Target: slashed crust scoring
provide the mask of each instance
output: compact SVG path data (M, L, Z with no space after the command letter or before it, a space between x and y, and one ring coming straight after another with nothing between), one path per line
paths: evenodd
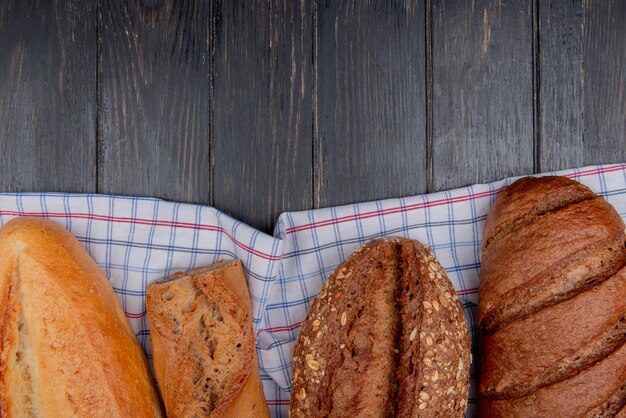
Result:
M462 416L466 410L471 359L469 335L461 304L444 270L430 249L416 241L402 238L387 238L372 241L357 250L334 271L318 294L302 326L295 350L293 368L293 387L290 415L296 417L349 416Z
M614 417L626 406L626 350L626 252L624 246L624 224L618 213L607 201L576 181L563 177L527 178L516 181L499 195L488 216L484 232L480 291L479 322L484 332L481 354L479 412L482 417L553 416L568 417L591 416Z

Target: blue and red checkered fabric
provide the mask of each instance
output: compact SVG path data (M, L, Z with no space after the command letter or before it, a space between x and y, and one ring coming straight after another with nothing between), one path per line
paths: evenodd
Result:
M84 245L108 276L141 343L151 360L151 348L144 299L146 285L176 272L210 264L221 258L240 258L245 265L253 307L253 320L257 338L257 349L266 396L273 417L287 416L290 395L291 357L301 321L305 318L307 309L328 276L352 251L371 239L383 236L406 236L428 244L447 271L450 279L466 307L466 318L475 343L475 309L478 302L480 251L483 225L490 206L498 192L514 179L505 180L425 195L356 204L332 208L281 214L272 238L210 207L163 201L159 199L83 194L43 193L0 193L0 224L16 216L36 216L49 218L68 228ZM607 199L618 211L622 217L626 218L626 164L612 164L558 172L582 182ZM474 367L467 417L475 416L476 383Z

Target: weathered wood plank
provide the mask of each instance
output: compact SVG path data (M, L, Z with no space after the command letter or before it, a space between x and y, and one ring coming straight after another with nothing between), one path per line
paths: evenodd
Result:
M426 191L426 162L425 39L425 3L417 0L393 1L333 1L321 0L317 6L315 80L316 84L315 129L315 206L324 206L413 194Z
M0 191L47 191L94 192L96 187L95 161L96 157L96 9L94 2L86 3L77 0L63 1L32 1L9 0L0 2L0 152L2 159L0 166Z
M216 1L213 6L214 29L213 34L214 61L213 82L214 99L212 111L213 117L213 131L214 203L216 207L264 231L269 231L280 211L306 209L311 206L312 198L311 26L311 0L271 0L266 2L238 0L234 1Z
M555 1L539 2L540 32L540 170L545 171L598 163L621 162L626 158L626 2L620 1L602 0L565 2Z
M470 3L447 0L433 0L433 145L431 190L439 190L492 180L507 176L533 173L533 164L532 2L522 0L503 2L492 0L483 0Z
M208 120L209 114L208 39L209 6L207 2L201 0L159 1L102 0L100 14L101 73L100 78L101 111L100 116L99 191L106 193L155 196L173 200L204 203L209 202L210 181Z

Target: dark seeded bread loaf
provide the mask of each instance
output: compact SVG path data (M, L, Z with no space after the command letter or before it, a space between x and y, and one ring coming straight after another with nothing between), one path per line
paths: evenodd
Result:
M469 383L470 343L467 327L457 296L443 269L429 249L415 241L397 238L375 240L357 250L331 275L313 303L301 329L294 355L293 372L293 392L290 411L292 417L406 417L463 416L466 409Z
M550 416L569 417L592 416L613 417L626 406L626 252L624 248L624 224L614 208L583 185L563 177L522 178L500 194L488 216L484 232L480 290L479 321L484 330L481 348L480 385L480 415L484 417L539 417Z
M146 304L152 334L154 366L168 417L269 417L265 402L256 360L248 293L241 262L237 260L217 263L211 266L184 273L178 273L165 281L154 283L148 287Z

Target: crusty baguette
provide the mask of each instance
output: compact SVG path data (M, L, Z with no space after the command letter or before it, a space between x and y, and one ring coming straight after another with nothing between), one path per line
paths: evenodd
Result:
M240 260L215 263L211 266L173 275L170 279L150 285L147 290L147 309L153 344L153 358L156 376L160 386L168 417L265 417L269 416L263 393L256 357L251 317L251 305L243 270Z
M162 408L144 355L108 280L75 237L58 225L48 220L29 218L17 218L7 223L0 231L0 417L157 417L162 416Z
M400 238L376 239L357 250L331 275L313 303L301 328L294 354L293 385L290 413L291 417L383 417L461 417L466 410L469 383L470 341L465 319L456 294L444 270L429 249L416 241Z
M480 290L479 321L485 332L481 344L480 399L479 414L484 417L535 417L552 416L567 417L592 416L613 417L626 406L626 301L626 251L624 247L624 223L613 207L580 183L563 177L544 177L519 179L499 195L488 216L484 232Z

